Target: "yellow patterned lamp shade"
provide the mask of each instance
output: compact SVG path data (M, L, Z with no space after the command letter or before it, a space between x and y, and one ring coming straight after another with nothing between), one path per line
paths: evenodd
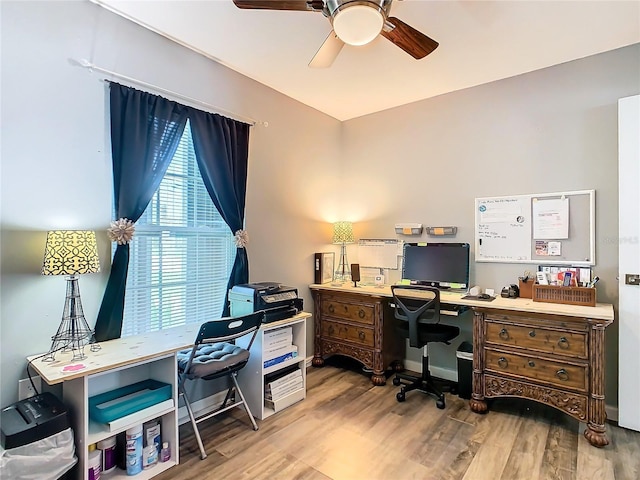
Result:
M354 243L355 240L353 230L353 226L352 222L344 221L340 221L335 223L334 224L334 228L333 243L336 244Z
M61 231L48 231L42 270L42 275L73 275L91 273L96 273L100 271L100 266L97 248L96 236L94 231L85 231L73 230Z

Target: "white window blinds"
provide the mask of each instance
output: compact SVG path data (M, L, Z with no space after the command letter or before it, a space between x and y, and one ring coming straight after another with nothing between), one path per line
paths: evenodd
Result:
M234 237L209 197L197 167L189 123L187 122L181 141L166 174L143 215L137 222L134 238L130 245L130 258L126 290L122 336L134 335L194 322L200 323L221 317L227 284L236 254Z

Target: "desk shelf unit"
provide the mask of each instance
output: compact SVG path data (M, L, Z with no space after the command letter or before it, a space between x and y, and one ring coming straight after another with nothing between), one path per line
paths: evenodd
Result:
M74 436L78 463L74 470L78 480L88 480L88 446L150 420L160 418L162 441L170 442L171 458L137 474L134 478L144 480L149 479L167 470L179 462L178 424L177 351L191 347L199 325L183 326L142 335L107 341L100 343L101 348L96 352L87 352L87 359L71 362L71 354L57 353L55 362L43 363L39 356L28 357L32 366L48 385L62 384L63 402L68 407ZM111 426L89 419L89 397L149 379L160 381L171 385L171 397L167 400L112 422ZM130 478L124 470L117 468L103 477L111 480ZM75 366L83 368L68 368Z
M283 409L305 398L306 394L306 323L311 315L307 313L300 313L294 317L262 325L259 330L250 351L249 363L238 373L238 381L253 416L261 420L268 418ZM286 370L295 365L301 370L302 378L302 387L277 401L276 410L267 406L265 402L265 377L270 374ZM292 335L292 344L298 347L298 357L264 368L265 334L287 327L291 327ZM246 348L248 341L248 337L238 339L237 344Z

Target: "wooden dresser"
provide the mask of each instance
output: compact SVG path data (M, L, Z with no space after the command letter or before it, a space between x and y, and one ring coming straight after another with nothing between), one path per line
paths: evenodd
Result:
M591 444L599 447L609 444L604 430L606 418L604 396L604 330L612 321L543 313L523 312L474 307L473 343L474 347L473 374L473 393L469 405L474 412L481 413L487 410L486 398L509 396L527 398L552 406L587 424L584 434Z
M362 363L364 368L372 371L371 381L375 385L384 385L386 381L385 370L391 367L402 368L405 350L403 338L393 332L393 315L383 311L388 308L389 298L381 290L380 295L371 294L349 293L311 288L314 301L314 329L315 329L313 366L320 367L324 365L324 359L332 355L338 354L350 357Z

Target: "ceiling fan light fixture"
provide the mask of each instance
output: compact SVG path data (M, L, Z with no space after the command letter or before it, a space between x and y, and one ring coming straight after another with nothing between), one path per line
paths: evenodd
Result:
M382 11L378 8L365 4L347 5L336 10L333 15L333 28L336 34L344 43L356 46L365 45L375 39L381 32L384 22L384 17Z

